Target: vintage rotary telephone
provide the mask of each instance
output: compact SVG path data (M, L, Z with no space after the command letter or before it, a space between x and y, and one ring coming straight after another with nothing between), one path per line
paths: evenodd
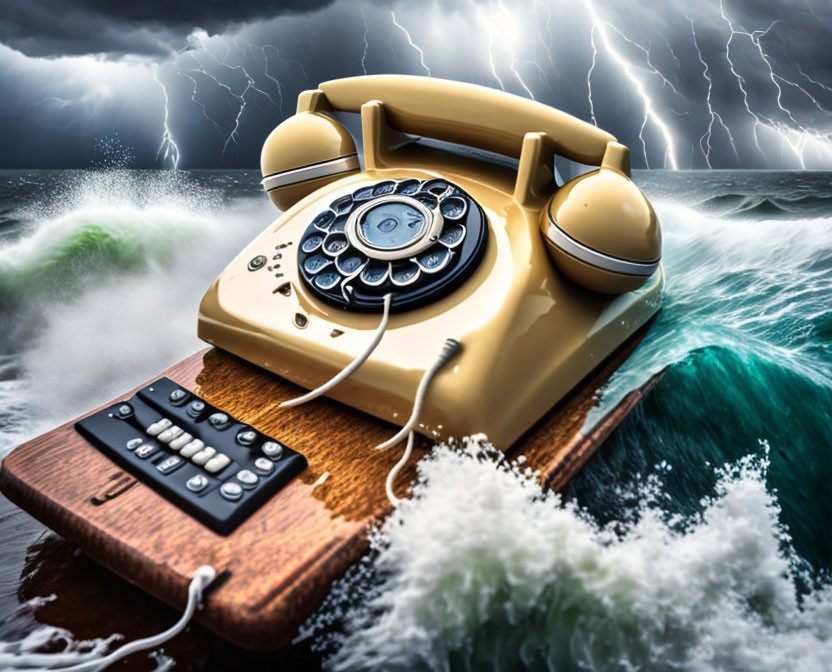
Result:
M280 124L266 140L262 154L263 187L283 214L238 255L206 293L199 311L199 337L309 389L324 386L299 401L321 393L404 428L396 440L412 429L436 438L484 432L497 447L506 448L659 309L662 283L659 224L651 205L629 177L629 151L608 133L543 104L479 86L421 77L368 76L329 81L299 96L297 114ZM483 159L483 152L454 153L422 144L404 132L519 159L514 167ZM554 178L554 155L600 168L558 186ZM351 134L329 115L337 111L360 113L363 139L363 170Z

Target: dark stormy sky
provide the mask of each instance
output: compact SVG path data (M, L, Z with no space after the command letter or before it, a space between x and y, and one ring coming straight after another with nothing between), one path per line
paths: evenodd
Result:
M637 167L713 167L832 168L832 4L827 0L704 0L695 3L678 0L411 0L396 2L223 0L118 2L105 0L0 0L0 167L83 167L126 156L135 167L255 167L265 134L292 111L298 92L331 78L367 73L421 74L478 83L536 99L596 123L630 145Z

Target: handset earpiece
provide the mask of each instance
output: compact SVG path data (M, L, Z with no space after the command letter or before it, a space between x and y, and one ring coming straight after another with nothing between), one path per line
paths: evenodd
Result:
M278 208L285 210L310 193L348 173L358 171L360 167L354 139L347 129L334 119L314 111L300 111L277 126L266 139L261 153L262 185Z
M608 294L620 294L640 288L659 266L661 251L661 231L657 216L647 199L629 177L629 154L625 146L610 142L602 164L598 170L576 177L562 186L553 196L541 214L540 227L549 253L559 270L571 280L587 289Z

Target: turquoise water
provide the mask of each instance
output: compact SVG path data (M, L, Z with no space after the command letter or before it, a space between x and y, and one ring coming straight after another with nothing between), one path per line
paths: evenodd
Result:
M832 208L832 174L790 172L653 172L635 174L663 221L666 282L664 306L644 342L605 388L596 415L657 371L668 368L657 387L559 496L541 493L520 464L510 468L441 446L424 462L415 495L375 536L375 550L336 587L293 650L331 669L819 669L828 669L832 654L832 536L828 522L832 517ZM17 171L0 173L0 311L5 329L0 337L0 454L24 440L106 400L201 347L195 336L196 308L204 290L235 253L275 216L252 171L194 173ZM0 595L0 606L14 604L14 593ZM274 667L278 658L252 662L252 666Z

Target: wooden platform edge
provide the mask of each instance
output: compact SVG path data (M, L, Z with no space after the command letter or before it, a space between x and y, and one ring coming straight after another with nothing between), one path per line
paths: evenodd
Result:
M131 531L125 520L135 513L154 511L170 525L185 526L178 539L191 534L204 555L214 556L222 569L223 559L238 572L233 582L244 588L258 557L254 548L244 561L235 556L246 555L252 527L259 526L266 534L280 536L280 515L292 515L312 529L325 525L327 530L316 539L318 555L292 559L295 564L274 578L271 587L246 594L249 602L220 603L214 595L196 619L219 635L249 649L275 650L291 639L299 625L312 613L331 585L368 548L367 528L389 512L380 477L398 457L391 450L387 456L364 455L364 445L373 439L373 433L389 434L389 426L325 399L318 407L308 411L310 426L301 415L293 432L328 436L327 417L336 419L341 434L361 433L360 452L347 444L340 454L312 455L309 472L285 493L280 493L237 533L223 539L209 533L143 484L118 484L126 493L97 510L102 514L74 507L89 500L95 488L125 473L77 435L73 427L74 420L22 445L6 457L18 454L14 469L0 464L0 488L10 500L83 549L93 559L136 586L178 609L184 605L193 560L176 547L177 538L148 541L141 534L160 534L158 529ZM633 351L646 331L646 326L590 374L574 391L554 407L508 454L510 459L526 453L529 465L540 471L545 486L561 488L658 381L660 372L642 387L626 395L600 422L583 434L581 427L597 390ZM162 372L210 401L224 399L230 384L248 389L234 392L234 403L279 391L285 398L288 384L232 356L207 348ZM339 509L339 490L312 497L311 485L323 471L335 468L344 471L341 486L362 490L353 517ZM71 451L82 461L89 460L87 476L76 474L73 482L50 482L37 462L60 451ZM233 406L228 410L255 426L275 424L267 408L241 415ZM281 547L282 543L260 544L260 559ZM417 455L399 481L401 487L413 473ZM138 387L99 408L129 397ZM96 472L98 481L84 481ZM295 551L304 544L294 538Z

